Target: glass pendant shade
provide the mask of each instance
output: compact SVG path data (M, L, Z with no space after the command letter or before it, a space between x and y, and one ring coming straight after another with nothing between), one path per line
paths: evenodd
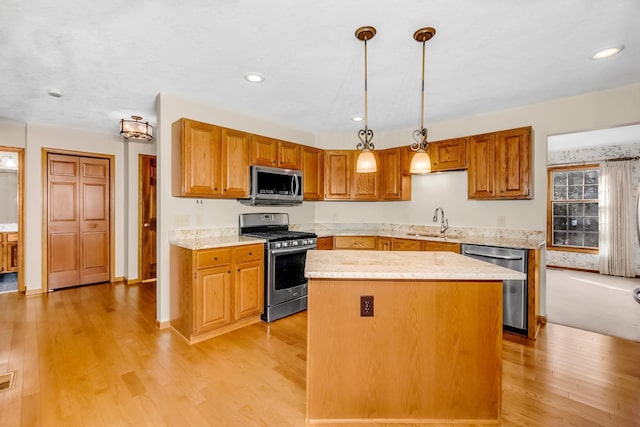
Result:
M411 161L410 168L410 174L427 174L431 172L431 162L430 157L428 153L421 149L414 154Z
M357 158L356 167L356 173L369 173L376 172L377 168L376 159L372 151L368 149L365 149L359 153Z

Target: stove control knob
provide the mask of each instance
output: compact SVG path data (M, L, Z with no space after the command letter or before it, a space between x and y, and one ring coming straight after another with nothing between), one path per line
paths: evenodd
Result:
M282 247L285 248L289 246L289 242L282 242Z
M281 243L279 242L275 242L274 245L275 248L277 249L281 247Z
M305 239L306 240L302 240L302 245L307 245L308 243L309 242Z
M294 240L293 242L292 240L292 246L298 246L299 242L299 241Z

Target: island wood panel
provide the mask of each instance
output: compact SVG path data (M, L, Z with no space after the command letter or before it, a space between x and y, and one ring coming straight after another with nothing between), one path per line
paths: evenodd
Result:
M367 422L374 425L397 422L411 423L440 422L496 423L500 420L502 376L502 282L475 282L311 279L309 283L307 370L307 421L311 423L338 425L342 423ZM360 295L371 295L374 299L374 317L360 317Z

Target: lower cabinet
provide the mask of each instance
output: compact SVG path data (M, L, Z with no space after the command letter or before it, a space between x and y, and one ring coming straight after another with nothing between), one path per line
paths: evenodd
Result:
M327 236L323 237L318 237L317 240L317 250L331 250L334 248L333 241L333 236Z
M264 295L263 280L263 244L213 249L193 250L171 245L171 326L192 344L259 321L263 310Z
M2 232L0 235L0 273L18 272L18 232Z
M364 250L377 250L377 236L334 236L334 249L341 249Z

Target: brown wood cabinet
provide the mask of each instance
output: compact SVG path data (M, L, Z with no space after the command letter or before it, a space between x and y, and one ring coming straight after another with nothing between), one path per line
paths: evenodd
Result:
M397 238L392 238L392 246L391 250L396 251L442 251L460 253L461 251L461 246L459 243L440 241L415 239Z
M310 201L323 200L324 196L324 151L314 147L300 146L300 163L303 174L303 198Z
M259 321L263 308L264 299L263 278L263 245L258 244L225 248L193 250L171 245L170 261L171 265L170 279L171 283L171 326L191 343L198 342Z
M300 169L301 165L300 160L300 154L301 146L298 144L258 135L251 135L251 164L291 169Z
M427 149L431 159L431 166L432 172L466 169L467 165L466 160L466 148L468 138L464 137L465 138L459 138L437 141L429 144Z
M379 172L371 173L357 173L355 168L358 151L354 150L327 150L325 153L325 170L324 174L325 184L325 200L349 200L372 201L378 200L379 196ZM376 156L378 152L373 152ZM381 161L377 158L378 163Z
M396 251L419 251L423 250L422 241L414 239L394 238L392 240L391 250Z
M221 141L222 129L217 126L184 118L172 123L172 196L209 197L222 197L222 168Z
M330 250L334 249L333 236L326 236L324 237L318 237L317 240L317 250Z
M250 186L250 171L249 167L250 159L250 135L244 132L226 128L222 128L222 173L223 197L236 198L241 198L249 196Z
M18 232L0 232L0 274L4 273L17 272L18 270Z
M363 250L377 250L377 236L334 236L334 249L340 249Z
M402 149L400 147L378 151L378 155L380 176L380 200L411 200L411 176L403 173L403 167L402 162L403 160Z
M473 199L529 199L533 198L531 189L532 177L532 146L531 142L532 134L531 126L486 134L471 136L469 141L468 190L468 198Z
M351 182L353 174L351 171L354 169L353 162L353 157L350 151L342 150L325 150L325 170L324 174L325 188L325 194L324 198L330 200L347 200L351 198Z
M392 238L386 237L378 237L377 240L377 250L380 251L388 251L392 250Z
M423 250L428 251L441 251L450 252L461 253L461 243L446 242L425 240L423 243Z
M211 198L242 198L248 196L250 187L249 178L250 144L250 135L244 132L183 118L172 124L172 195L177 196Z

